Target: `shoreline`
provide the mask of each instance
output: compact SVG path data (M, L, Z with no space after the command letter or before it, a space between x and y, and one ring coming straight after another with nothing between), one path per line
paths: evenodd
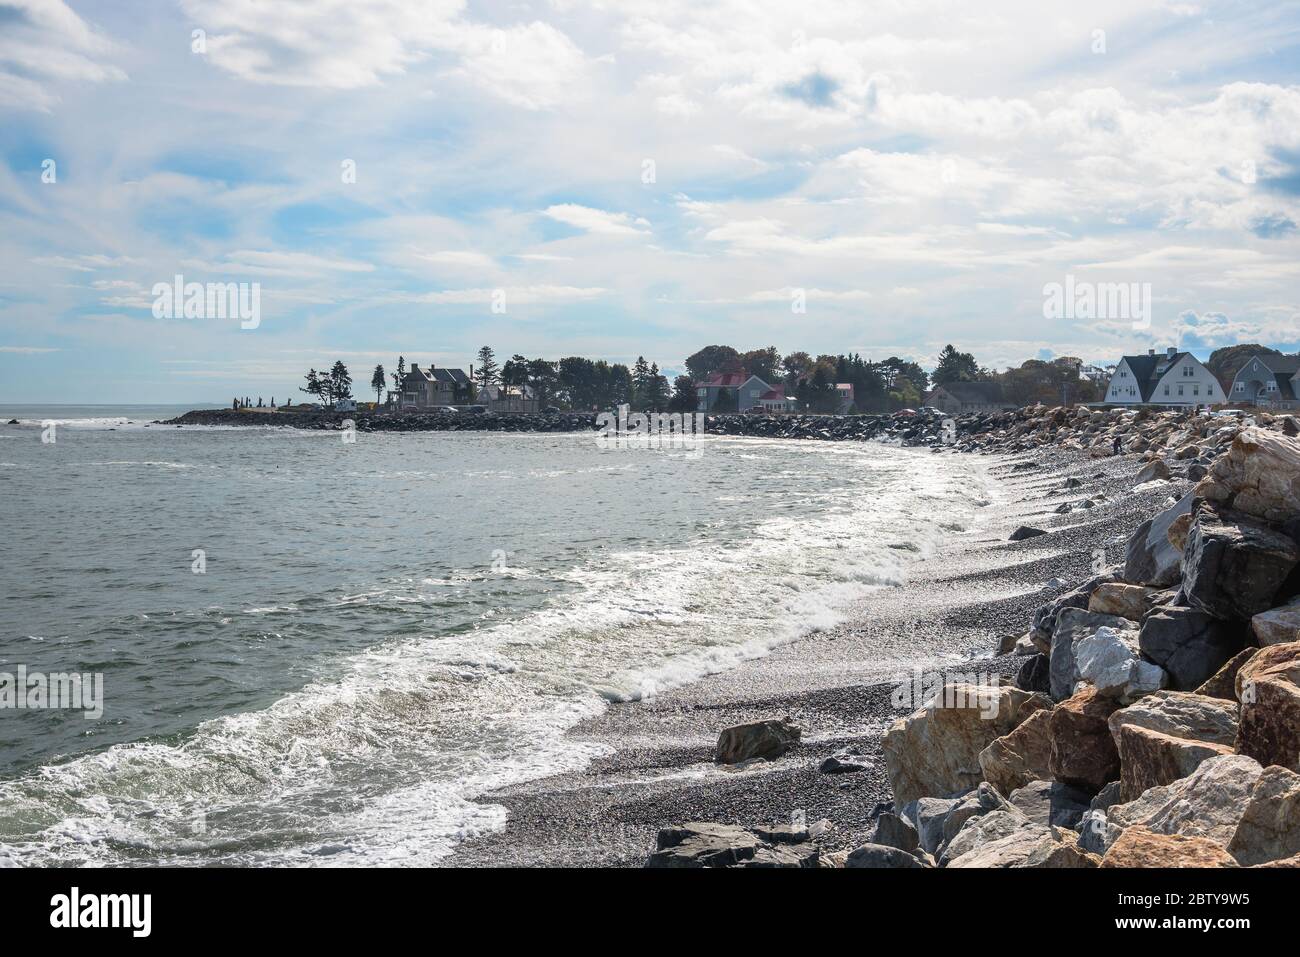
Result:
M880 747L886 729L912 709L897 710L890 701L900 666L1013 677L1026 657L994 655L999 634L1020 634L1035 608L1089 576L1095 548L1122 558L1124 539L1148 516L1191 486L1185 479L1134 493L1135 457L1100 459L1051 451L995 456L986 461L988 478L1002 493L980 511L971 528L911 567L907 581L878 590L860 602L844 623L779 646L767 655L663 693L651 701L614 704L569 730L568 736L605 745L611 752L581 771L556 775L482 795L474 800L508 809L504 829L466 839L442 863L451 866L643 866L660 829L685 821L707 821L751 828L790 824L792 812L802 811L807 823L829 822L818 843L823 853L845 852L871 839L872 811L892 798ZM730 768L712 763L718 732L735 724L788 716L804 730L802 745L774 761ZM857 751L870 767L854 773L826 774L818 769L824 759ZM1108 499L1083 515L1054 513L1061 501L1099 493ZM1018 542L1007 541L1010 530L1026 522L1044 527L1048 534ZM1080 479L1083 488L1064 491L1067 478Z

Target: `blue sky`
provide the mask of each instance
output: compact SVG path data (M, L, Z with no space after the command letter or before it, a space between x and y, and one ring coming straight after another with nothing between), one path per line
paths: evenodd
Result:
M551 358L575 353L629 363L641 354L671 371L703 344L904 356L927 364L950 341L997 368L1031 357L1070 354L1093 362L1173 344L1200 353L1242 340L1300 349L1300 16L1296 3L911 3L665 2L410 3L393 0L79 2L0 0L0 402L186 402L289 394L307 368L342 358L364 382L376 361L468 366L478 346ZM1149 330L1125 322L1043 319L1043 287L1070 275L1079 281L1151 283L1155 310ZM262 322L255 330L221 319L154 319L152 286L179 273L192 282L260 282ZM42 182L43 161L55 161L56 182ZM807 312L792 312L794 291L803 290Z

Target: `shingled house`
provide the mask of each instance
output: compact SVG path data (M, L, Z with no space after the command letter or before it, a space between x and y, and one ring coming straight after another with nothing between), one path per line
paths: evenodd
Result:
M1134 405L1176 407L1190 407L1220 404L1226 401L1216 377L1202 363L1189 353L1178 351L1171 347L1161 355L1150 349L1146 355L1124 356L1118 364L1105 393L1103 403L1110 405Z
M454 405L469 401L469 397L472 393L472 382L463 370L431 367L422 370L417 363L412 363L401 384L401 391L395 395L397 411L419 411Z
M1238 372L1231 385L1228 402L1266 408L1290 410L1300 408L1300 401L1297 397L1295 376L1300 372L1300 356L1289 355L1260 354L1249 359Z

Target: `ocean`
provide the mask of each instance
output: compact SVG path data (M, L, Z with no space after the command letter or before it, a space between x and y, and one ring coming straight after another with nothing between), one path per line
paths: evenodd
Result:
M504 808L475 798L502 786L582 767L602 750L565 732L610 705L645 699L843 620L867 591L904 580L910 564L969 523L988 491L982 471L968 460L875 444L706 438L700 452L599 447L591 434L412 433L343 435L272 428L167 427L150 422L185 411L178 407L0 407L0 436L0 586L0 673L99 675L102 679L102 716L70 708L0 708L0 865L343 865L436 863L467 837L503 826Z

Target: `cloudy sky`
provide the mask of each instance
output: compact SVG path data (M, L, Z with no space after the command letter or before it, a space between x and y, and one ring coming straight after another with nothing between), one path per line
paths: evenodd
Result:
M927 364L950 341L994 367L1062 353L1098 360L1174 343L1204 356L1215 346L1253 340L1300 349L1300 9L1293 3L1094 1L1089 3L791 2L787 0L467 3L450 0L204 0L103 2L0 0L0 402L184 402L287 394L308 367L343 358L363 382L376 361L466 366L484 342L501 354L649 359L672 371L702 344L906 356ZM236 320L154 318L152 287L179 274L194 282L260 282L261 325L243 330ZM1155 304L1149 330L1121 321L1043 318L1044 285L1074 281L1150 283Z

